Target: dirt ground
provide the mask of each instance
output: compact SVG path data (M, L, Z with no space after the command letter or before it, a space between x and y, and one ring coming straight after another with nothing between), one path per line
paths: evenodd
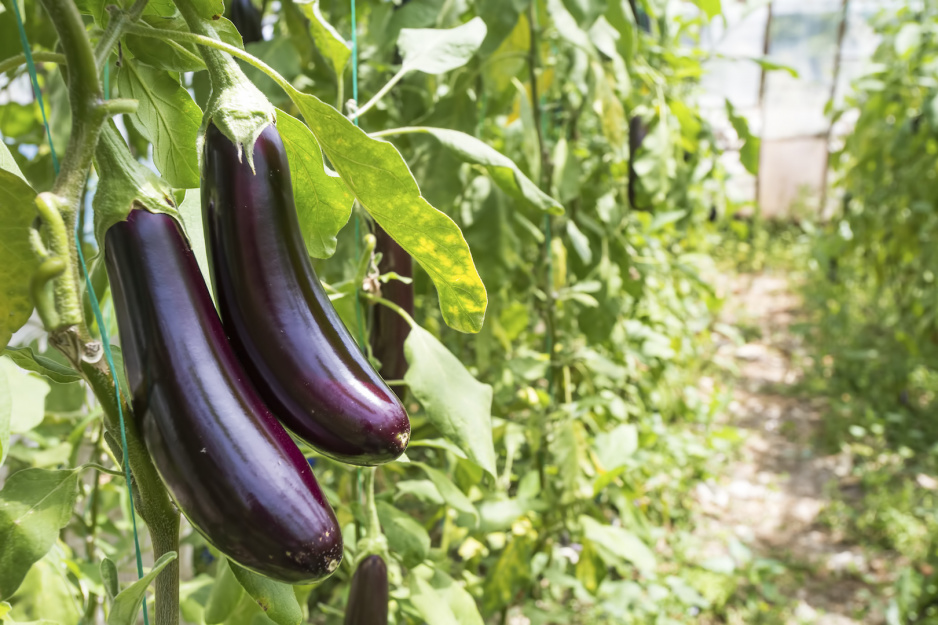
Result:
M831 494L849 489L851 465L847 454L818 456L810 442L823 414L824 400L798 396L795 386L802 374L797 365L803 356L799 337L789 330L799 313L800 303L786 275L754 274L728 277L722 287L726 301L724 322L745 329L746 342L742 345L728 340L720 346L719 356L738 370L728 420L743 430L746 438L741 455L718 480L700 485L696 494L706 517L700 522L700 535L723 541L735 536L759 557L777 559L792 573L782 587L796 603L792 623L815 623L821 625L840 625L883 622L881 600L877 602L875 586L886 581L887 564L850 545L819 522L819 515L831 501Z

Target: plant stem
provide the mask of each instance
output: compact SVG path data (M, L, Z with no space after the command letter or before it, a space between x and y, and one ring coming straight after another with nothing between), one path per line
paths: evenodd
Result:
M356 110L353 114L349 116L349 120L355 120L372 108L405 76L409 69L405 67L402 67L368 102Z
M365 299L373 303L381 304L390 308L399 314L407 321L412 328L416 326L415 320L400 306L386 299L363 291L360 295Z
M113 5L107 7L110 14L108 25L98 42L94 51L96 66L99 70L105 65L113 47L123 34L127 26L140 18L149 0L136 0L128 11L123 11Z
M0 64L0 74L6 73L17 69L26 64L26 55L22 53L3 60ZM51 52L35 51L31 53L35 62L40 62L55 63L61 65L66 64L66 59L64 55Z
M179 513L170 498L150 458L128 405L124 405L124 424L127 441L127 458L123 457L119 439L120 423L113 379L102 360L97 363L82 363L81 372L103 408L105 417L105 428L112 435L108 442L114 455L123 462L129 462L133 478L134 505L147 525L151 536L155 559L170 551L178 551ZM156 625L177 625L179 612L178 579L178 560L165 568L156 578Z

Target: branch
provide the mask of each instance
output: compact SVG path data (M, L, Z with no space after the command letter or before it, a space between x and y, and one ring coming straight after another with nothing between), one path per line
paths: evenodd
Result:
M0 74L13 71L26 64L26 55L22 53L0 61ZM55 63L61 65L66 65L66 57L61 54L51 52L35 51L31 53L35 62L40 62Z
M107 6L110 17L107 27L99 40L94 52L96 67L100 70L105 64L113 48L130 24L137 21L142 14L149 0L137 0L127 12L114 5Z

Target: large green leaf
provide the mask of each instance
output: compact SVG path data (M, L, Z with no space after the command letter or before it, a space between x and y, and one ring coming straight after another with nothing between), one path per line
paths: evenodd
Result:
M427 127L408 127L380 132L380 136L410 133L424 133L433 136L444 146L466 162L483 166L499 187L515 199L540 210L547 211L555 215L563 214L564 210L559 202L538 188L520 169L513 161L482 141L468 134L455 130Z
M487 31L484 21L477 17L459 26L449 29L401 29L397 44L403 60L402 71L419 71L431 74L441 74L464 65L477 51L485 38Z
M308 253L315 258L329 258L336 252L337 235L350 219L353 197L340 177L326 170L320 148L310 130L299 120L278 109L277 114L277 127L287 152L298 219Z
M531 558L533 547L533 540L529 535L513 536L499 557L493 568L488 571L484 584L483 597L483 608L485 613L489 614L510 604L515 598L518 591L530 582L531 576Z
M446 598L437 592L435 588L427 581L416 575L410 575L408 582L410 590L410 601L427 625L460 625L460 621L456 617Z
M202 617L206 625L217 625L227 620L237 606L244 594L244 588L235 576L230 566L227 558L222 556L218 562L215 579Z
M12 400L11 389L6 375L0 370L0 465L1 467L9 450L10 438L10 424L12 412Z
M371 138L333 108L313 96L291 89L290 94L329 160L357 199L384 230L394 239L423 267L438 289L444 321L452 328L465 332L477 332L481 329L487 304L487 296L462 233L453 220L430 205L422 196L413 176L402 157L392 144Z
M199 189L187 190L183 201L179 204L178 209L181 218L192 249L207 285L211 285L211 278L203 227L201 200L201 195Z
M37 214L35 203L36 192L21 178L21 173L0 169L0 224L4 225L0 231L0 266L3 270L0 274L0 347L6 347L13 333L25 324L32 312L33 306L30 296L30 282L38 266L38 260L31 248L29 240L30 227Z
M424 408L431 423L448 439L464 450L471 460L495 477L496 471L495 454L492 436L491 409L493 394L492 387L476 380L453 354L431 334L419 326L414 326L405 342L405 354L409 367L405 376L409 389Z
M0 599L7 599L16 591L30 567L47 553L57 539L60 531L69 521L77 497L79 473L78 469L54 471L42 469L25 469L10 476L0 493Z
M303 620L303 615L291 585L276 581L248 570L229 560L229 568L245 590L261 608L270 619L279 625L299 625Z
M480 517L478 511L469 499L447 475L441 471L422 462L413 462L412 464L421 468L428 476L446 503L453 508L474 517L477 524Z
M203 113L185 89L166 72L138 64L126 58L117 79L121 97L138 99L139 105L135 119L141 132L153 145L153 159L157 168L169 184L175 188L197 188L200 184L199 164L196 143Z
M107 625L135 625L138 613L147 588L156 576L171 562L178 556L175 550L162 555L154 564L153 568L149 572L116 595L107 620Z
M654 553L636 536L624 528L604 524L588 516L580 516L580 521L584 531L584 537L595 545L601 556L611 565L615 564L615 560L630 562L645 575L653 573L656 566L656 559Z
M400 557L404 565L410 567L417 565L425 559L429 553L430 547L430 538L424 527L408 515L393 506L382 501L377 501L377 507L380 523L392 551Z
M19 368L8 357L0 357L0 375L7 379L9 386L12 405L10 421L10 433L24 433L30 431L42 422L45 412L45 399L50 391L50 386L47 382L36 376L28 373Z
M0 170L8 171L17 175L17 176L25 181L25 178L21 170L12 155L7 145L0 139Z
M759 171L761 152L761 139L751 133L747 119L738 113L729 99L726 99L725 104L728 117L739 139L744 142L739 152L741 162L747 171L753 175L758 175Z
M456 619L459 625L485 625L481 616L477 605L471 594L461 585L454 580L446 573L439 569L434 569L430 583L437 595L445 600Z
M310 32L317 48L323 56L330 62L335 73L338 77L342 76L345 68L351 56L351 50L349 44L339 34L336 30L323 16L320 9L319 0L310 0L306 2L296 2L297 5L310 22Z
M64 384L81 380L81 376L74 369L40 354L36 354L32 348L28 347L21 348L7 348L4 353L21 368L30 371L37 373L57 383Z
M707 16L709 20L714 17L721 14L722 12L721 0L692 0Z

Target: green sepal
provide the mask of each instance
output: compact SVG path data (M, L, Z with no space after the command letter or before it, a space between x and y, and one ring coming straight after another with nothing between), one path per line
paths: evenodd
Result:
M99 250L103 250L105 234L112 225L125 220L133 209L142 208L154 213L168 214L182 224L181 218L177 210L172 187L153 172L135 160L131 154L113 121L109 120L104 126L95 153L95 166L100 178L93 203L96 238Z
M274 125L276 120L275 109L263 94L247 77L236 63L229 56L230 63L225 64L223 77L218 79L214 68L210 66L209 70L212 83L212 94L207 103L197 141L197 147L201 164L205 134L209 124L213 124L237 146L239 160L245 156L250 167L254 171L253 154L253 147L261 132L269 125Z

